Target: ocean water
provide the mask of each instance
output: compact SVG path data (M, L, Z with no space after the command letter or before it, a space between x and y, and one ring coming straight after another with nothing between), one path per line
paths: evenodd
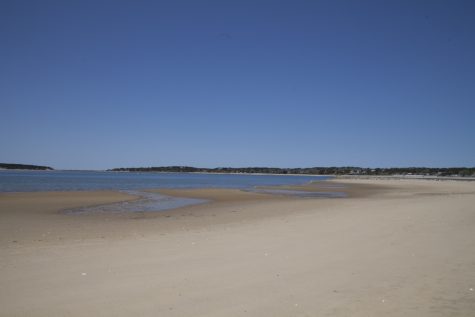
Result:
M262 190L255 188L259 186L294 185L329 178L321 176L264 175L222 174L163 173L102 172L96 171L21 171L1 170L0 175L0 192L65 191L108 190L116 190L140 197L134 201L68 209L63 212L71 214L108 213L139 212L152 212L168 210L207 202L206 200L181 197L174 197L143 191L147 189L168 188L231 188L281 195L292 195L306 197L320 197L318 193L304 193L296 191Z
M183 173L143 173L121 172L79 171L22 171L0 170L0 192L60 191L111 190L138 190L160 188L226 188L251 189L257 186L269 186L303 184L315 180L320 180L328 178L323 176L268 175L230 174L205 174Z

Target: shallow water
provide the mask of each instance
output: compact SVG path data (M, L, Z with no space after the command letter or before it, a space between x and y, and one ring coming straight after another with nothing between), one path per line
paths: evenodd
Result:
M187 206L200 204L208 202L208 200L181 197L174 197L155 193L133 190L121 190L121 192L140 197L136 200L107 204L96 206L75 208L66 210L63 212L70 214L110 213L139 212L155 212L178 208ZM342 192L313 192L294 190L270 189L248 189L244 191L252 192L288 196L294 196L306 198L342 198L346 197L346 194Z
M135 190L159 188L230 188L247 189L259 186L295 185L317 180L327 179L329 177L317 176L259 175L239 174L205 174L183 173L143 173L121 172L75 171L22 171L0 170L0 192L60 191L93 190Z
M307 197L329 197L320 193L314 193L295 191L269 190L255 189L259 186L299 185L329 178L321 176L268 175L230 174L161 173L100 172L94 171L20 171L2 170L0 174L0 192L64 191L99 190L117 190L141 197L137 200L97 206L76 208L65 211L67 213L81 214L85 213L146 212L167 210L206 202L206 200L187 198L174 197L143 191L147 189L164 188L230 188L274 194Z
M136 200L100 205L96 206L75 208L66 210L63 212L70 214L108 213L139 212L150 212L161 211L178 208L186 206L199 204L207 202L207 200L189 198L173 197L160 194L141 191L127 190L121 192L141 197Z

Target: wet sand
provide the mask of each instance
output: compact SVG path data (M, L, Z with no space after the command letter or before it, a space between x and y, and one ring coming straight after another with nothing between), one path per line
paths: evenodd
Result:
M163 194L211 200L205 204L154 213L64 214L65 209L137 199L136 196L106 191L90 192L0 193L0 316L326 316L473 316L475 306L475 182L412 180L336 180L279 189L314 191L344 191L348 198L304 198L220 189L185 190L158 190Z

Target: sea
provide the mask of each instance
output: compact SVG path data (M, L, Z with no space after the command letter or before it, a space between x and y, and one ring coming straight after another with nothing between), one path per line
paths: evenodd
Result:
M98 206L74 208L63 212L70 214L141 212L149 212L162 211L192 205L206 203L206 200L198 199L173 197L145 191L147 189L158 189L162 188L177 189L210 188L228 188L259 192L264 190L256 188L262 186L296 185L329 178L322 176L275 175L235 174L175 173L149 173L94 171L35 171L13 170L0 170L0 192L28 192L114 190L140 197L132 202L122 202ZM289 194L284 191L274 190L265 190L271 194ZM291 195L298 195L298 191Z
M251 189L257 186L293 185L306 183L316 180L321 180L328 177L320 176L278 175L234 174L178 173L132 172L88 171L35 171L13 170L0 170L0 192L24 192L47 191L79 191L102 190L137 190L163 188L179 189L204 188L224 188Z

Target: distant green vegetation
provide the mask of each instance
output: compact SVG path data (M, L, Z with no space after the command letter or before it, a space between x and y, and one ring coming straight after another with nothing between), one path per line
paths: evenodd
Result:
M475 167L469 168L464 167L442 168L409 167L407 168L372 168L350 167L322 167L300 168L280 168L258 167L233 168L229 167L211 168L200 168L185 166L167 166L163 167L143 167L121 168L115 168L108 171L141 172L186 172L219 173L251 173L274 174L292 174L315 175L405 175L441 176L459 176L463 177L470 176L475 176Z
M0 169L13 169L32 170L53 170L53 168L46 166L29 165L21 164L1 163L0 164Z

